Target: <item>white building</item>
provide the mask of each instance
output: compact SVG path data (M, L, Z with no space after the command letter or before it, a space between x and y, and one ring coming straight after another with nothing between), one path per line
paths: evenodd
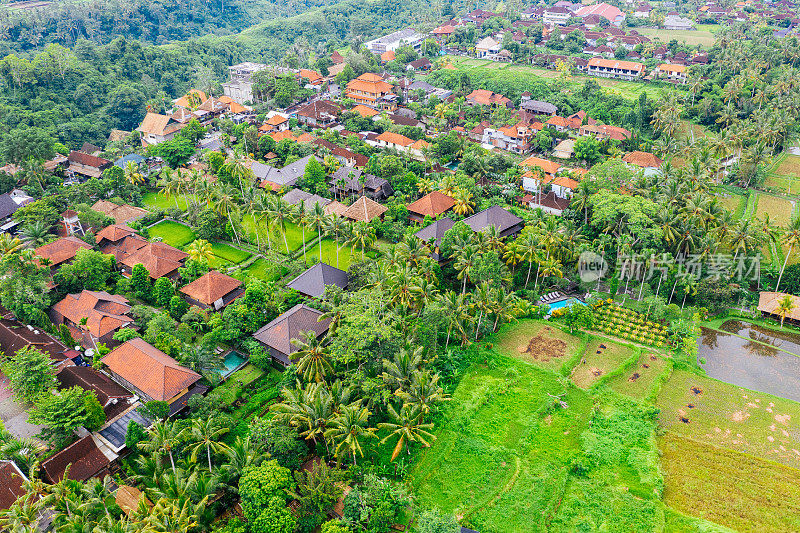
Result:
M502 45L491 37L486 37L477 43L475 48L476 52L476 57L484 59L495 60L500 52Z
M663 25L665 29L672 30L690 30L694 28L694 22L690 19L681 17L676 14L670 13L665 17Z
M269 65L249 62L244 62L229 67L229 72L230 80L222 84L224 95L229 97L235 102L241 104L254 101L252 90L252 75L259 71L269 68Z
M566 25L569 18L573 17L573 13L564 7L550 7L545 10L542 17L542 21L546 24Z
M419 33L412 28L407 28L370 41L364 44L370 51L376 54L381 54L388 51L395 51L402 46L410 46L419 52L421 45L425 38L425 35Z

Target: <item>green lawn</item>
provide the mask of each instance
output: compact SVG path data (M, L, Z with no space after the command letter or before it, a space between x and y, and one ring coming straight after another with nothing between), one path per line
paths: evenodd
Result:
M286 274L287 271L285 267L274 263L264 258L259 258L240 273L244 276L248 276L256 278L266 282L276 281Z
M173 221L165 220L153 226L148 229L149 235L151 239L159 238L166 244L179 248L184 246L195 240L195 234L191 228L183 224Z
M212 252L214 256L209 262L209 266L212 268L217 269L230 266L241 263L250 258L252 254L238 249L230 245L222 243L212 243Z
M667 43L675 38L678 42L684 42L690 46L694 46L698 45L709 48L715 43L715 35L710 31L702 29L690 30L671 30L656 28L637 28L640 34L652 38L659 38L662 42Z
M279 252L285 253L287 242L290 252L298 250L303 243L308 242L317 236L315 232L306 228L305 235L305 241L303 239L303 232L300 226L292 222L286 222L286 242L282 233L277 227L273 226L269 236L273 249ZM257 243L256 230L258 230L258 234L262 246L267 246L268 240L266 226L260 222L257 223L254 216L251 214L243 216L243 223L244 227L247 232L248 238L253 244Z
M143 197L143 204L145 208L152 209L162 209L164 210L176 207L176 200L177 202L177 207L185 211L187 208L192 195L177 195L177 197L164 195L157 192L152 191L144 194Z
M222 399L223 403L229 405L236 401L241 391L248 385L264 375L264 371L249 363L242 368L234 373L221 385L214 390L218 391L222 391Z
M337 243L332 239L326 238L306 250L306 257L308 266L312 265L319 260L321 247L322 262L346 271L352 263L361 261L361 249L357 247L354 252L351 247L347 245L339 245L338 258L337 263ZM378 255L376 251L367 249L364 258L374 258Z

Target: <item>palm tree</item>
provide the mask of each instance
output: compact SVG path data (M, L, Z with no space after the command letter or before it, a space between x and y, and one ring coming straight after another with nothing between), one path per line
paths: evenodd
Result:
M169 197L173 197L176 207L179 208L178 200L178 196L181 185L179 180L173 170L165 167L160 174L160 179L157 181L157 185L160 189L159 194Z
M371 247L374 243L376 239L375 231L374 227L363 221L359 221L352 225L352 234L350 240L351 247L354 252L357 245L361 247L361 258L363 262L366 247Z
M187 246L186 251L191 259L195 261L201 262L203 261L207 263L214 257L212 246L210 242L202 239L197 239Z
M515 240L520 244L521 250L522 260L527 261L529 266L526 278L525 287L527 288L532 269L532 265L540 260L540 251L541 243L538 236L535 231L534 226L530 226L531 230L524 232L520 239Z
M474 211L472 198L472 194L468 191L464 189L458 189L455 193L454 198L455 204L453 208L454 212L462 216L465 216L473 213Z
M25 226L20 232L21 241L28 246L32 248L36 248L47 243L51 236L50 228L44 221L38 220Z
M788 245L789 248L782 266L780 272L775 291L779 293L779 288L784 271L795 246L800 245L800 215L792 218L788 226L781 239L784 245Z
M218 425L213 418L209 418L203 419L192 419L191 434L198 441L190 447L191 451L191 460L196 462L199 451L205 448L207 455L209 473L213 471L211 460L211 453L212 449L217 453L222 453L228 448L224 443L219 442L219 438L230 430L229 429Z
M405 402L418 407L424 415L429 414L437 402L450 400L439 385L439 375L428 371L422 371L414 374L411 384L407 391L401 390L396 391L395 395L399 397Z
M469 305L464 293L459 294L449 290L438 298L439 303L445 311L444 315L448 322L448 328L445 349L448 347L451 334L455 329L462 339L462 346L468 342L467 335L467 327L472 318L469 312Z
M781 318L781 328L783 327L786 316L789 313L794 309L795 309L796 305L792 296L788 294L786 294L778 301L777 314L779 314Z
M333 236L336 245L337 261L336 267L339 269L340 245L341 238L347 226L346 222L339 216L335 215L331 215L326 220L326 233Z
M138 447L145 452L154 453L166 453L169 457L173 472L177 477L177 471L174 460L173 451L182 439L183 432L178 430L175 422L158 420L148 430L149 435L147 439L138 443Z
M306 242L305 235L306 225L308 221L307 214L305 208L305 201L302 200L297 204L290 206L292 220L301 227L302 235L302 241L303 257L304 263L307 263L306 252Z
M128 161L125 166L124 171L125 177L130 184L136 186L144 183L144 177L140 170L139 165L132 161Z
M477 262L476 251L477 251L473 245L466 245L456 250L456 260L454 266L458 273L457 279L463 280L462 290L462 294L464 294L466 289L466 284Z
M240 186L240 190L244 195L244 190L243 181L248 181L248 182L254 178L252 170L248 168L247 163L244 157L237 153L232 156L228 157L223 167L233 178L237 180Z
M322 262L322 235L323 231L327 226L328 218L324 211L323 207L317 202L314 205L312 209L307 215L307 220L312 229L316 229L318 233L319 261Z
M361 439L375 436L375 429L367 427L370 413L366 408L356 404L342 406L339 414L331 422L331 427L325 431L324 436L337 444L334 451L338 459L344 450L352 456L355 466L357 462L356 455L363 457L363 450L361 444Z
M270 213L272 217L277 223L283 235L287 255L290 254L287 237L286 236L286 222L291 219L293 211L292 206L285 201L282 197L276 197L273 201L270 207Z
M483 317L493 309L493 303L495 298L494 291L490 289L488 283L484 281L476 289L473 294L472 307L479 311L479 315L475 332L475 341L477 342Z
M389 435L381 440L381 444L396 437L397 441L390 461L395 460L404 446L410 456L409 442L419 442L426 447L437 438L427 430L433 429L433 423L423 423L423 413L418 405L404 404L398 414L393 405L389 404L387 410L392 422L379 423L377 428L390 431Z
M233 486L232 481L239 477L246 468L257 466L261 463L263 456L259 447L251 441L250 435L244 438L237 436L234 442L224 450L227 460L223 465L225 476L229 482L229 486Z
M396 389L404 389L410 386L414 373L419 370L422 360L422 346L418 346L412 350L404 348L400 349L391 361L387 359L383 360L384 371L381 376L385 383Z
M12 254L21 250L23 244L21 240L16 237L12 237L9 233L0 234L0 257Z
M272 205L274 196L263 194L257 197L253 205L253 214L256 225L255 231L256 231L257 240L260 239L259 235L260 233L258 225L259 222L263 222L266 229L266 233L268 245L268 249L272 251L270 232L271 228L270 227L273 212Z
M333 373L333 367L330 360L330 355L324 345L324 340L320 341L314 331L300 332L300 339L292 339L292 344L299 349L293 355L298 359L297 368L307 382L314 381L318 383L324 381L327 375Z
M239 243L238 232L237 234L232 214L238 212L238 206L234 200L235 193L231 186L227 184L223 184L218 188L217 188L214 201L216 210L221 216L228 218L235 236L237 243Z

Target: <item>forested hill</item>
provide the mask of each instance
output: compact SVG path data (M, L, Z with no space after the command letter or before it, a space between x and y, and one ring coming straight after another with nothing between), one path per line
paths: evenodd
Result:
M247 29L232 39L244 44L250 54L255 54L265 61L275 61L283 57L289 48L299 56L324 50L325 43L352 39L368 40L403 27L428 23L432 29L439 18L442 3L426 0L346 0L337 4L311 11L287 20L266 21Z
M181 0L56 0L45 7L32 9L21 9L0 4L0 54L40 49L52 42L70 47L82 38L105 44L119 37L141 40L148 43L163 44L169 41L184 40L209 34L230 35L259 22L292 16L335 3L337 0L205 0L201 1Z

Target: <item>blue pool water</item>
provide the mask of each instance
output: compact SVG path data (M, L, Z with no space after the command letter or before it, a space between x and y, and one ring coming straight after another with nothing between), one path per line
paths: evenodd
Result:
M225 357L223 363L225 367L221 373L224 379L229 376L241 366L246 360L238 353L234 351L230 351Z
M558 309L576 304L582 305L586 305L584 302L575 298L569 298L567 299L550 303L547 303L551 312L556 309Z

